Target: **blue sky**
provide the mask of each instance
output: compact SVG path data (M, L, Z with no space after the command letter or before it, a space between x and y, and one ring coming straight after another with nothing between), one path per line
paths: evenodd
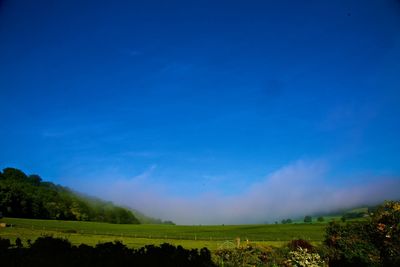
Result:
M400 74L400 2L393 0L343 1L121 1L16 1L0 1L0 167L12 166L86 193L99 196L140 209L152 215L187 223L202 221L180 206L191 204L197 214L209 209L197 203L213 203L222 198L217 214L246 194L248 199L257 194L251 189L258 185L265 185L265 194L272 195L270 180L283 172L282 186L296 188L291 179L298 172L305 177L319 175L302 193L308 194L322 188L336 192L361 186L372 188L378 183L399 183L400 165ZM243 221L245 214L231 210L231 215L207 222ZM365 202L370 189L365 189L365 195L354 201L342 202L331 199L332 209L341 205ZM261 210L250 210L254 222L262 220ZM264 210L274 201L260 195ZM289 203L286 213L275 212L273 218L293 213ZM376 200L388 198L386 188L382 188ZM388 197L400 197L400 191L395 191ZM307 199L304 204L319 200Z

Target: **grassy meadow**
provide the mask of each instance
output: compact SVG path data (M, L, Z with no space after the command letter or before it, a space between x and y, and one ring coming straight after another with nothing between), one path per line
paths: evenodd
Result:
M212 250L222 247L233 247L238 236L242 242L248 242L258 244L266 244L276 246L280 246L291 240L300 238L308 240L314 243L319 243L323 240L326 223L300 224L243 225L186 226L174 225L146 225L116 224L93 222L71 221L46 220L11 218L3 218L0 222L4 222L13 226L12 227L0 228L0 237L7 238L14 240L18 237L25 243L28 239L33 240L42 235L52 235L55 237L64 237L70 240L73 244L78 245L82 243L90 245L94 245L100 242L119 240L131 247L140 247L150 244L159 244L167 242L176 245L181 245L186 248L196 248L207 247Z

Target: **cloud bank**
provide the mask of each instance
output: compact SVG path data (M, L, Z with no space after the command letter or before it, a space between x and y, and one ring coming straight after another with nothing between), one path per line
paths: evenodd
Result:
M182 197L169 193L166 186L160 183L152 182L151 177L156 168L152 166L145 172L131 179L121 178L98 185L90 190L105 199L137 209L151 216L163 219L168 219L180 224L234 224L271 222L285 218L294 218L320 212L329 212L344 208L349 208L359 205L374 204L387 199L400 199L400 179L396 177L368 177L368 179L347 179L340 183L333 184L327 179L328 169L323 162L298 161L281 168L267 175L263 180L244 188L240 194L234 195L225 195L216 188L211 192L207 192L189 197Z

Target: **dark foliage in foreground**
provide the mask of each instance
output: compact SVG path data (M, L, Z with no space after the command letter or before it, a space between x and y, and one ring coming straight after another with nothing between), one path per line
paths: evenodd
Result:
M129 249L122 243L118 241L99 244L93 247L87 245L73 246L68 240L46 236L39 238L27 248L16 245L12 247L8 239L0 239L0 260L1 266L142 266L146 267L157 266L191 266L198 267L215 266L211 259L211 253L206 247L198 251L197 249L187 250L180 246L176 247L166 243L159 246L148 245L139 249Z
M312 244L309 241L301 239L297 239L290 241L288 244L288 248L293 251L299 248L306 249L311 252L315 252L316 250Z
M6 217L12 217L42 219L76 220L83 221L95 221L128 224L135 224L140 223L130 210L116 206L111 203L80 195L67 188L49 182L45 182L37 175L27 175L20 170L13 168L5 168L0 174L0 212Z
M337 223L332 223L327 226L325 243L329 260L329 266L391 266L396 267L400 266L400 202L396 201L387 201L376 210L369 221L343 224Z

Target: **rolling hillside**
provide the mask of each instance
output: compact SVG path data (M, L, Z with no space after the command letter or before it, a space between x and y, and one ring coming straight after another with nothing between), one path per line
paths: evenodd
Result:
M27 175L20 170L13 168L5 168L0 174L0 211L3 216L10 217L44 219L70 220L81 221L93 221L114 223L121 224L139 224L140 222L130 210L99 199L87 197L79 194L65 187L49 182L44 181L37 175Z

